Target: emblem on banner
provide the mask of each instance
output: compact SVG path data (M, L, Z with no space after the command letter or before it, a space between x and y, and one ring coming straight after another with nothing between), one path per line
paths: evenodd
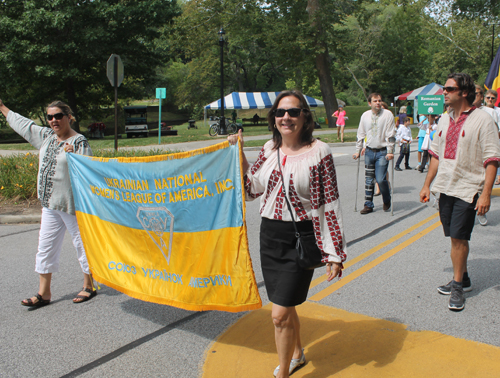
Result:
M137 213L137 217L142 226L160 250L169 265L171 255L173 235L174 217L172 213L165 207L139 207Z

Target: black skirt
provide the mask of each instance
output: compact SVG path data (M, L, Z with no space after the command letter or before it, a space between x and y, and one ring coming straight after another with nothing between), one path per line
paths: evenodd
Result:
M269 300L273 303L287 307L301 305L306 299L314 271L301 269L296 262L297 252L295 248L296 240L294 227L292 222L287 222L262 218L260 233L260 249L261 265L264 279ZM312 221L296 222L296 225L301 235L313 234L314 232Z

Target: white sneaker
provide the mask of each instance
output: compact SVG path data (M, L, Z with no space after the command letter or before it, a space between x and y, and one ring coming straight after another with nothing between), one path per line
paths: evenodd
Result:
M486 226L488 222L486 216L484 215L477 215L477 218L480 225L485 226Z
M305 354L304 353L304 349L302 349L301 356L299 359L292 359L290 363L289 370L289 375L291 375L294 370L300 366L304 365L306 362ZM280 365L278 365L274 371L274 373L273 373L275 377L277 376L280 368Z

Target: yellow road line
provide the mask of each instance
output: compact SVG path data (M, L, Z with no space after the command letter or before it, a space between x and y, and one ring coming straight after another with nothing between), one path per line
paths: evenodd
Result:
M441 221L437 221L427 228L377 258L353 272L351 273L341 280L336 282L309 298L310 300L319 301L323 299L334 292L350 282L368 271L402 250L441 225Z
M500 188L494 188L492 191L492 195L495 196L500 196Z
M436 213L431 216L418 223L402 232L394 236L380 244L370 249L362 254L351 260L349 260L344 264L344 268L346 269L360 261L370 256L378 251L383 248L391 244L401 238L430 221L438 217L439 213ZM326 280L325 275L322 275L311 282L310 289L322 283Z

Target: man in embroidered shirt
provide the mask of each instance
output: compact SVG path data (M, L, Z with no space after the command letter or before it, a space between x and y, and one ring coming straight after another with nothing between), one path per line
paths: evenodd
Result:
M366 214L373 212L374 205L373 200L373 192L375 181L377 182L381 192L383 201L383 211L389 211L391 204L391 198L389 186L386 176L389 160L393 159L393 154L396 134L394 116L390 111L382 108L382 102L381 95L377 93L373 93L369 95L368 100L371 110L366 111L361 117L357 133L356 153L353 155L353 159L358 159L363 153L363 143L366 136L365 171L365 200L364 207L359 213Z
M430 185L434 181L432 193L440 193L439 205L440 217L446 237L451 237L451 257L454 275L452 282L437 288L439 293L447 295L451 294L448 307L452 310L459 311L463 309L465 304L464 291L472 291L470 279L467 270L467 260L469 252L469 242L476 214L483 215L489 210L491 192L500 155L496 125L490 115L472 105L476 95L474 82L469 75L457 73L449 74L443 90L446 104L451 106L451 110L442 116L437 128L429 153L434 157L431 161L424 185L420 193L420 202L427 202L430 197Z

